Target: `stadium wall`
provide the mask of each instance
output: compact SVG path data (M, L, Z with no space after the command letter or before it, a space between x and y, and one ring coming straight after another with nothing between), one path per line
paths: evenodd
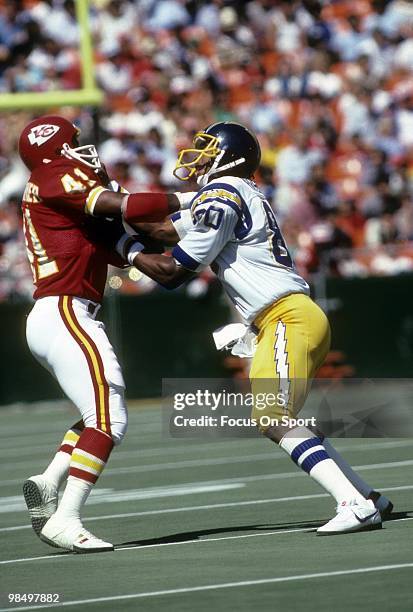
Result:
M229 376L223 362L225 356L215 350L211 335L212 331L230 320L230 309L219 293L213 293L199 300L190 299L183 293L158 292L141 296L113 296L106 300L102 315L123 366L129 398L155 397L160 395L162 377L212 377ZM330 307L329 315L333 330L332 348L344 354L345 363L351 365L357 377L411 377L413 372L413 308L412 297L413 275L408 274L395 277L356 279L330 279L327 283L327 303ZM3 351L0 393L0 405L23 401L34 401L61 398L62 394L55 380L31 357L25 341L25 319L31 307L29 303L4 302L0 304L0 314L3 325L2 347Z
M114 295L105 300L101 318L105 323L108 333L123 367L128 397L136 398L161 396L161 377L216 377L228 375L222 364L222 355L216 351L211 335L213 330L228 321L230 314L228 305L216 291L198 300L190 299L183 293L170 293L165 291L139 296ZM63 397L59 387L50 374L39 365L30 353L25 341L25 320L33 304L23 302L2 302L0 306L3 333L2 342L2 366L0 383L0 405L23 401L38 401Z

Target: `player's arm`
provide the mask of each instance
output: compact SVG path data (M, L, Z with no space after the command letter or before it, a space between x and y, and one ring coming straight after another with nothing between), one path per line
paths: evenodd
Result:
M148 254L144 252L145 244L145 239L151 240L158 244L173 246L179 242L180 237L171 218L159 223L142 223L134 224L133 228L139 233L135 236L131 236L124 234L117 244L117 252L132 265L136 267L145 274L163 286L169 289L176 288L193 277L196 274L182 266L171 256L160 254ZM184 211L186 218L191 217L190 210ZM172 217L179 214L175 213Z
M155 222L164 219L167 215L179 210L179 201L175 194L151 193L144 193L128 194L116 193L107 189L103 189L98 195L95 202L89 206L89 213L95 216L106 216L106 217L122 215L126 222L133 224L139 222Z
M183 267L171 256L155 254L148 254L141 252L133 258L133 265L147 276L151 278L167 289L174 289L186 282L195 276L194 272Z
M97 195L90 198L89 211L92 214L98 216L117 216L121 213L125 221L129 224L157 222L165 219L166 216L188 206L196 194L192 192L188 193L142 193L128 194L116 192L103 188Z
M210 204L204 204L195 207L192 226L174 248L171 257L164 255L156 255L143 253L141 248L135 243L135 251L127 254L128 261L148 276L167 288L175 288L212 263L217 256L232 236L240 215L231 207L217 203L216 205Z
M155 222L163 220L167 215L179 210L182 204L182 198L181 194L148 193L130 194L114 191L106 185L97 184L96 176L87 168L74 167L69 162L66 167L61 168L59 172L39 175L39 180L33 181L40 186L40 198L50 207L75 208L83 210L87 215L109 217L117 217L121 215L130 224L141 222Z
M191 212L188 208L185 210L180 210L161 222L153 223L136 223L132 226L140 236L146 236L155 241L167 246L175 246L186 235L189 230L193 228L194 224Z

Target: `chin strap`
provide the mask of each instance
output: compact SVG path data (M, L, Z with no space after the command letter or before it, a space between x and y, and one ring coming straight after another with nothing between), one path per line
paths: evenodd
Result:
M94 170L98 170L102 168L102 165L100 160L95 145L85 145L73 148L72 148L66 143L64 143L62 149L62 155L63 155L69 158L74 159L83 163Z
M201 176L197 177L197 183L202 187L206 185L213 177L216 173L220 172L219 173L237 166L243 163L247 160L244 158L240 158L224 165L225 166L217 167L219 162L225 152L226 151L222 151L220 155L218 155L216 159L209 172Z

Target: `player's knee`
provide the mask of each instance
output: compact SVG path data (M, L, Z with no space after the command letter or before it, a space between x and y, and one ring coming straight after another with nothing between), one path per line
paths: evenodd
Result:
M127 414L125 412L124 418L115 422L111 422L111 435L115 446L119 445L122 441L125 435L127 430L128 422Z
M89 427L101 430L111 435L114 445L119 445L122 441L125 435L127 429L128 423L127 409L124 398L124 390L123 386L115 385L111 382L109 396L109 423L105 423L105 427L102 427L95 406L89 406L88 410L81 411L85 427ZM109 425L110 429L107 427Z
M122 441L126 433L128 424L128 419L127 410L124 399L124 387L112 386L110 394L110 408L111 430L112 438L115 446L119 445Z

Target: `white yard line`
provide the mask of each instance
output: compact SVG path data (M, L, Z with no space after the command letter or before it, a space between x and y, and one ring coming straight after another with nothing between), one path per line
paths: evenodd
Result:
M327 494L324 493L320 494L315 494L299 496L292 496L288 497L253 500L202 505L143 511L126 513L103 515L88 517L84 517L84 522L106 520L110 519L131 518L135 517L166 514L184 512L201 511L234 507L293 501L301 501L326 497L330 496ZM9 527L0 528L0 532L9 532L27 529L31 529L31 525L21 525ZM413 488L413 485L406 487Z
M197 452L204 449L208 451L231 448L231 444L236 450L239 450L239 440L227 438L217 442L203 442L199 444L192 443L179 446L161 446L155 449L150 448L142 450L138 449L134 450L123 450L122 447L116 451L116 457L120 457L124 458L138 456L143 456L164 455L168 456L169 453L186 453L192 451ZM376 442L366 439L366 441L360 444L346 444L344 440L336 445L333 439L334 446L339 452L355 450L356 451L360 450L381 449L405 447L411 447L411 440L392 440ZM262 455L266 457L273 455L277 452L277 448L274 444L271 452L263 452ZM253 439L242 441L243 445L247 446L248 443L253 441ZM257 441L260 442L260 437Z
M105 473L117 474L124 473L134 473L191 467L196 467L214 465L219 465L227 463L239 463L281 459L285 458L285 454L280 452L274 447L274 451L238 456L229 456L169 462L155 464L108 468ZM161 447L157 449L137 449L133 451L115 451L111 462L130 458L134 458L138 460L143 457L160 456L171 454L184 454L198 450L192 445L183 447ZM8 449L0 450L0 459L3 455L7 459L14 455L18 456L31 455L28 459L17 462L1 463L1 470L6 471L35 464L43 465L46 459L37 459L33 462L33 452L38 452L50 456L44 445L33 447L27 446L23 449ZM411 446L411 440L398 440L385 442L354 444L344 444L335 446L339 452L354 451L386 450ZM212 445L208 445L208 451L222 447L223 441ZM12 484L20 480L15 479L4 482ZM51 442L51 449L55 448L55 444ZM0 486L4 484L0 480Z
M221 465L262 461L286 459L285 454L269 454L265 456L261 454L241 457L223 457L207 459L191 460L173 462L169 462L161 464L133 466L129 466L117 468L109 468L105 470L105 474L109 475L113 475L135 473L143 473L155 471L162 471L172 469L181 469L191 467L197 467ZM398 463L401 466L413 465L413 460L406 460L399 462L394 462L394 464ZM373 469L387 464L370 464ZM354 469L369 469L365 466L358 466ZM277 476L276 475L264 475L265 479Z
M225 479L225 482L252 482L265 480L280 479L307 476L304 472L298 471L293 472L274 473L232 478L230 479ZM401 461L378 463L352 466L356 470L370 470L392 468L405 467L413 465L413 459ZM183 463L191 463L191 467L199 467L203 465L225 465L232 462L229 458L223 457L218 459L193 461L187 462L178 462L172 467L176 470L179 466L186 467ZM105 474L109 476L114 475L141 472L145 472L145 466L132 466L130 467L106 469ZM167 469L172 464L166 463L156 465L156 470L163 471ZM271 459L280 459L285 458L285 455L274 455ZM239 458L233 458L232 464L239 462ZM220 480L218 481L209 481L210 484L224 481ZM155 471L150 468L147 471Z
M306 527L304 528L296 528L285 530L268 531L263 533L258 533L230 536L226 536L215 538L195 539L182 541L132 546L116 547L114 551L143 550L162 547L196 544L234 540L258 537L273 536L278 536L286 534L302 532L311 532L316 528ZM73 553L48 555L4 560L0 560L0 565L6 565L18 563L36 561L48 559L60 559L72 557ZM395 519L391 522L400 522L413 520L413 517L405 517L407 518Z
M143 598L158 597L215 590L263 585L268 584L284 583L296 581L328 578L349 575L353 575L369 573L413 568L413 563L400 563L388 565L364 567L345 570L342 570L285 576L233 582L211 584L189 587L143 592L124 595L116 595L104 597L74 600L53 604L18 607L19 610L26 611L40 609L44 608L77 606L98 603L123 601ZM0 612L6 612L17 609L16 607L0 608Z
M200 445L188 444L184 446L162 446L155 448L142 449L138 447L134 450L130 450L116 449L115 453L111 456L111 461L123 459L134 458L139 460L144 457L163 456L166 458L171 455L176 454L186 454L192 452L196 453L205 446L208 452L219 449L228 448L231 444L234 445L234 440L227 439L216 443L209 443L205 442ZM46 442L41 445L33 446L28 445L27 441L23 441L22 447L15 444L9 448L0 448L0 458L8 459L14 456L19 457L36 454L42 455L48 457L50 453L58 444L58 440L53 438L50 442ZM396 440L394 441L366 442L362 444L339 444L334 446L339 452L348 451L352 451L382 449L388 449L411 446L411 440ZM246 456L246 461L253 457L270 458L276 456L276 446L272 452L264 452ZM50 443L50 450L44 447ZM236 449L240 450L237 444ZM228 460L232 457L228 455ZM281 456L285 456L282 452Z
M306 477L305 473L299 470L292 472L283 472L231 478L207 481L184 483L175 485L175 487L183 487L195 489L201 486L214 487L212 486L223 487L238 484L245 486L246 483L253 482L291 478ZM22 512L26 511L23 500L21 496L5 496L0 499L0 513ZM404 461L392 462L355 466L354 469L359 471L366 470L404 467L413 465L413 460L406 460ZM144 491L147 489L134 489L130 488L129 493L124 492L122 496L116 496L116 491L111 500L112 502L127 501L128 495L130 499L139 499L140 495L140 491ZM164 491L166 487L157 487L148 489L153 497L161 497L165 495L157 495L157 491ZM96 495L96 499L92 496L91 503L98 503L99 495ZM167 486L168 490L174 488ZM111 472L108 469L106 473Z
M280 531L270 531L263 533L238 535L236 536L227 536L216 538L207 538L199 540L194 539L185 541L163 543L143 545L134 546L116 547L114 552L121 551L136 550L137 548L142 549L150 549L154 548L175 546L193 544L231 540L242 539L254 537L260 537L274 535L279 535L305 531L309 531L312 529L307 527ZM64 554L58 554L14 559L10 560L4 560L0 561L0 565L6 565L16 563L27 562L48 559L52 559L73 557L75 553L68 553Z
M201 482L198 484L192 483L188 485L177 485L142 488L131 488L122 490L110 488L103 488L94 490L91 495L88 501L89 505L95 505L133 501L140 501L150 499L157 499L171 497L180 497L190 495L212 493L241 488L245 486L243 483L224 483L206 484ZM0 514L4 514L20 512L28 512L22 495L0 498Z
M120 513L85 517L84 522L123 518L129 518L143 516L205 510L233 507L287 502L292 501L301 501L329 497L330 494L322 493L320 494L312 494L297 496L292 496L277 498L272 498L212 504L184 507L171 508L124 513ZM413 485L402 485L393 487L378 487L379 491L386 492L408 490L413 489ZM31 525L20 525L0 528L0 533L5 532L10 532L31 529Z
M173 513L211 510L212 509L217 509L255 505L274 503L280 503L294 501L304 501L312 499L328 498L330 495L326 493L312 494L297 496L290 496L278 498L272 498L231 502L184 507L161 509L110 515L85 518L85 522L90 521L97 521L106 519L123 518L132 518L138 516L166 514ZM413 489L413 485L405 485L396 487L383 488L379 489L384 492L392 491ZM0 532L7 530L14 528L3 528ZM31 528L31 526L25 526L25 528Z

